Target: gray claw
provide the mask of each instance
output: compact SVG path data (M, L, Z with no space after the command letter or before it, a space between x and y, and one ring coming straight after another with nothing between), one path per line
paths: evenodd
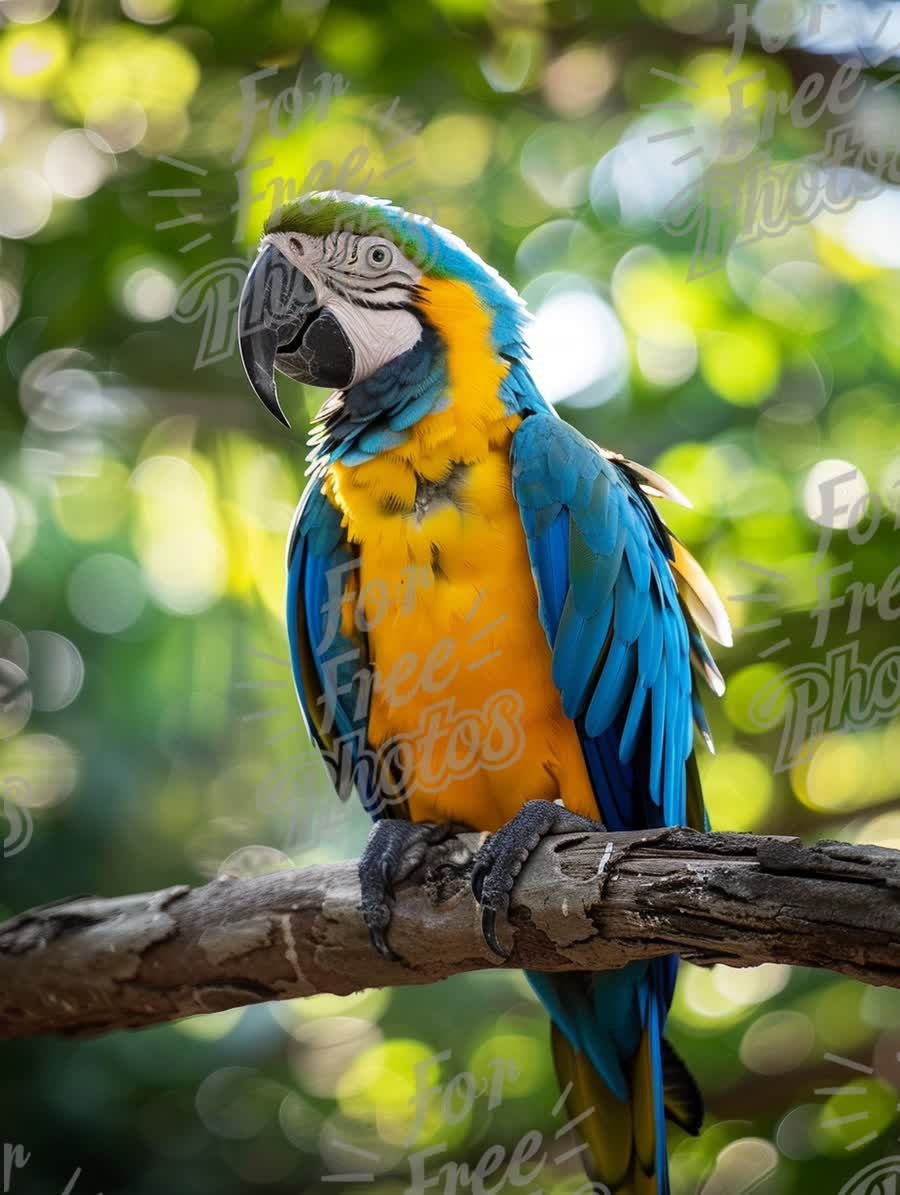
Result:
M586 832L604 828L600 824L566 810L563 806L547 800L533 800L525 803L516 815L483 843L473 864L470 883L476 899L482 907L482 932L488 947L501 959L509 958L511 952L503 947L497 939L496 926L498 912L508 913L511 894L520 873L534 850L547 833Z
M496 956L504 960L509 958L511 952L500 944L496 934L496 910L488 907L482 909L482 934L488 946Z
M371 926L369 932L371 943L383 959L390 962L395 962L400 961L400 957L387 945L381 928L376 926Z
M471 878L471 887L476 900L481 903L485 878L489 872L489 868L485 862L481 859L476 858L472 871Z

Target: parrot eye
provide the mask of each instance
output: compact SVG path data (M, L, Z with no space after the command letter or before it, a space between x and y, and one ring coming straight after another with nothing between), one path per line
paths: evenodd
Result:
M386 265L390 259L390 251L383 245L376 244L368 249L366 256L366 263L369 267L378 269Z

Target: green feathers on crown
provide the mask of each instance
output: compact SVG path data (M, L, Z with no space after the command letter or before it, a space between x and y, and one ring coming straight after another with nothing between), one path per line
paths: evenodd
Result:
M265 226L264 233L293 232L321 237L344 232L362 236L377 236L390 241L422 270L432 272L438 257L440 241L435 224L424 217L406 211L378 198L335 191L309 193L285 204L270 217Z

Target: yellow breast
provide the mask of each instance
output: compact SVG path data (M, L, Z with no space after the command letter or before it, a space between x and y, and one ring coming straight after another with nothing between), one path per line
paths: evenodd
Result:
M361 567L345 614L367 630L373 674L368 741L405 791L413 820L460 820L479 829L497 829L529 799L564 797L569 808L596 817L596 807L573 725L565 717L551 676L549 647L538 619L537 598L518 509L511 492L508 446L520 418L507 416L497 394L505 367L490 350L488 319L469 288L460 283L428 281L429 315L447 342L451 406L420 421L403 446L355 468L333 465L326 482L331 498L341 508L350 539L359 545Z

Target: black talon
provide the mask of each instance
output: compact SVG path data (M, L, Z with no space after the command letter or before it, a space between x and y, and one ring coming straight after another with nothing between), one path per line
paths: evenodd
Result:
M387 962L403 961L385 940L392 918L391 905L395 898L395 883L404 879L422 862L428 846L441 841L463 828L455 824L414 823L397 819L384 819L374 823L358 866L361 894L360 909L365 920L373 947Z
M471 884L474 896L480 904L483 888L485 878L488 873L489 869L481 857L477 857L472 869Z
M491 908L483 908L482 913L482 934L489 948L500 958L505 960L509 958L511 952L500 944L496 934L496 911Z
M473 864L470 882L476 899L482 907L482 934L489 949L500 959L507 959L511 952L500 944L496 933L497 916L508 912L512 892L518 875L541 840L549 833L592 832L605 829L602 825L565 809L562 805L547 800L533 800L525 803L517 814L482 844Z
M371 943L385 961L394 962L400 961L400 957L388 946L384 938L381 928L369 926L369 934Z

